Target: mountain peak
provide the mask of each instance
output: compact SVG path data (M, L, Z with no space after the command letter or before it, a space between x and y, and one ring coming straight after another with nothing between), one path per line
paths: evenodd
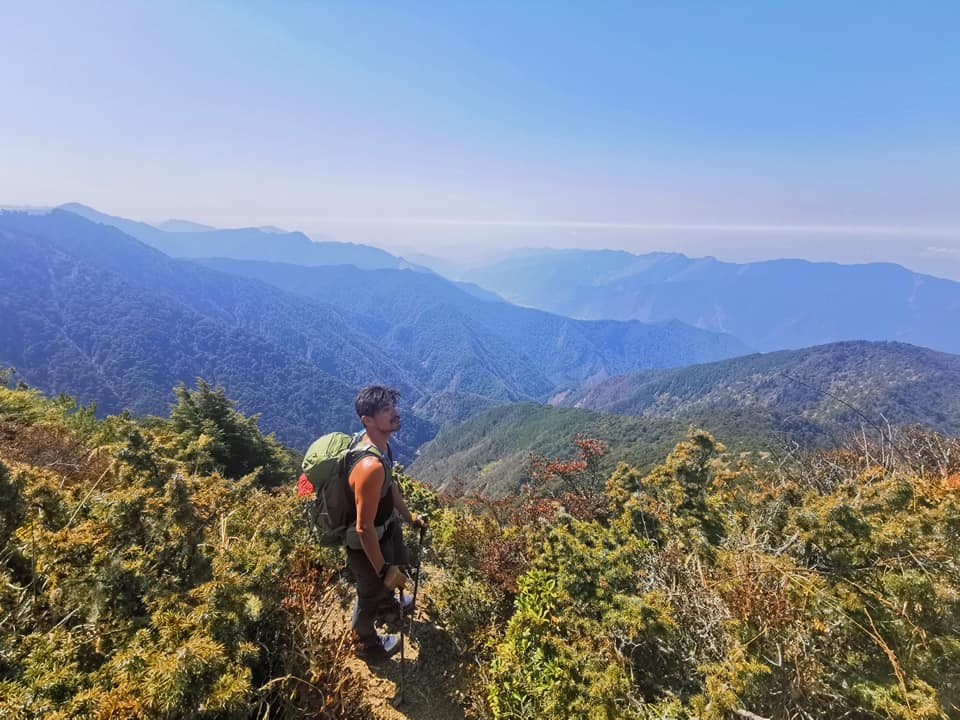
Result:
M159 229L168 232L208 232L218 229L212 226L181 219L170 219L155 225Z
M645 255L585 250L511 258L464 273L461 277L518 304L583 319L638 320L651 323L675 318L696 327L729 333L760 350L805 347L849 339L900 340L949 352L959 352L960 283L920 274L893 263L845 264L786 258L744 263L727 262L708 257L693 258L677 253L650 253Z
M106 214L84 204L73 202L58 206L59 210L71 213L100 224L110 225L172 257L189 258L214 257L292 263L307 266L332 265L354 265L361 268L396 268L402 266L403 260L383 250L371 246L325 240L314 241L302 232L285 230L273 226L221 229L182 219L173 219L162 222L159 226Z

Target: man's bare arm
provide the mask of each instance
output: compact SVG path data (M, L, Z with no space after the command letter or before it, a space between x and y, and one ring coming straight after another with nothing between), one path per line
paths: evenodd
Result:
M375 518L385 477L384 468L379 459L372 457L365 457L358 462L351 471L349 479L350 485L353 490L357 509L357 532L362 547L374 570L380 574L385 562L380 548L375 526Z

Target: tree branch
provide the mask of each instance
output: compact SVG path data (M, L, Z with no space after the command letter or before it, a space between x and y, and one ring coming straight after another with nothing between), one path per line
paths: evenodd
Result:
M747 720L770 720L742 708L737 708L732 710L734 714Z

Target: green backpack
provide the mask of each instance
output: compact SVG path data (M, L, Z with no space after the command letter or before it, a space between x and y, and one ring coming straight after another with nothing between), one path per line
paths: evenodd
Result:
M303 461L300 485L302 495L305 481L311 486L316 498L307 509L321 545L335 546L344 544L348 528L356 522L354 503L349 496L349 487L346 475L347 459L353 453L371 453L380 459L389 478L389 468L380 450L371 443L358 444L362 433L353 436L340 432L333 432L320 437L310 445Z

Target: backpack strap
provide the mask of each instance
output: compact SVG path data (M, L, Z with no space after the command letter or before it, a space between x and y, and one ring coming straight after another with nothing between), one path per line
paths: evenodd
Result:
M392 466L393 462L392 451L388 443L386 457L373 442L360 442L363 433L358 433L354 437L345 457L345 464L347 471L344 476L349 478L349 473L364 456L371 455L379 460L384 470L384 483L381 493L381 498L385 497L393 481Z
M349 494L349 474L356 465L366 456L375 456L381 463L384 470L384 480L380 495L381 501L390 492L394 481L392 469L392 452L388 444L386 457L375 444L368 442L360 442L363 433L357 433L344 459L344 463L346 471L345 475ZM346 529L345 546L354 550L362 550L362 546L356 531L356 518ZM387 530L399 517L395 509L394 514L385 521L383 525L376 525L375 529L378 539L382 539Z

